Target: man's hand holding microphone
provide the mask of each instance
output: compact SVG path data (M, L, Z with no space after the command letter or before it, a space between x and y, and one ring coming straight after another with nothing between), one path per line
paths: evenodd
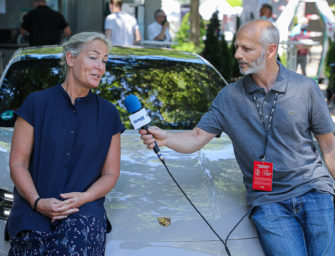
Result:
M155 146L155 140L159 147L162 146L168 146L168 142L169 134L168 132L161 129L155 126L151 126L147 129L149 130L142 129L138 131L141 135L140 137L145 145L147 145L148 150L149 149L153 149Z

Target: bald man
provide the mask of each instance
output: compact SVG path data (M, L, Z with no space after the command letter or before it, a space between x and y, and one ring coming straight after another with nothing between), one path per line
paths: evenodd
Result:
M149 135L145 130L140 130L141 138L148 148L152 149L155 141L161 146L165 146L182 153L191 153L199 150L214 137L224 132L229 136L234 147L235 156L243 175L251 219L256 228L265 255L311 255L316 256L335 255L334 226L334 190L333 183L335 175L335 141L333 133L335 127L331 118L322 93L318 85L312 80L289 70L276 60L279 41L279 32L273 24L266 20L256 20L241 27L237 33L235 44L236 50L235 57L239 64L240 71L244 76L236 82L224 87L213 101L208 111L193 130L179 133L171 133L156 127L149 127ZM318 142L326 164L322 163L321 155L316 149L313 143L313 134Z

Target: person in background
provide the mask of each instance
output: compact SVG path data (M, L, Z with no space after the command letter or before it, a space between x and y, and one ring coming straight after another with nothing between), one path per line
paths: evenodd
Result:
M120 135L124 130L117 110L114 105L96 95L90 90L98 87L105 70L108 57L108 42L103 34L92 32L83 32L72 36L63 46L63 64L66 72L65 81L53 87L30 94L19 109L15 113L17 117L13 133L10 156L10 174L15 186L14 191L14 201L7 224L11 246L9 256L36 255L87 255L104 256L106 237L108 222L104 207L104 196L116 185L120 172Z
M140 130L141 138L148 148L153 149L155 140L159 146L165 146L182 153L191 153L199 150L212 139L224 132L229 136L232 142L236 159L243 174L243 180L245 184L250 217L257 230L259 240L266 256L288 255L335 256L334 190L335 166L335 138L333 133L335 128L321 90L314 80L291 71L276 60L279 41L279 32L273 24L266 20L256 20L242 26L237 32L235 43L236 51L235 55L241 72L244 76L237 81L224 87L213 101L210 107L193 130L176 133L167 132L157 127L149 127L148 131ZM320 147L318 152L313 141L314 135Z
M130 46L141 43L141 36L137 22L137 20L132 16L122 11L122 7L123 1L121 0L110 0L110 5L109 3L111 14L106 17L105 22L105 34L107 38L111 40L113 46Z
M307 46L302 43L302 44L297 45L297 63L296 67L297 69L300 63L302 74L306 76L306 68L308 60L308 56L309 57L309 61L311 61L311 54L308 46ZM296 35L293 37L293 41L297 41L297 42L310 39L312 38L306 34L307 30L307 24L303 24L301 27L301 29L300 34Z
M271 5L267 4L263 4L260 9L259 11L259 15L260 19L264 19L269 21L273 23L274 25L275 23L275 21L273 17L273 9Z
M171 41L171 37L169 31L169 23L163 10L159 9L154 12L154 17L155 21L148 26L147 35L148 33L148 38L149 40L166 41Z
M27 13L23 18L23 21L21 25L21 34L25 35L29 35L29 45L31 46L60 44L62 37L69 37L71 34L71 28L60 13L55 11L48 7L45 0L33 0L33 4L34 4L36 8Z

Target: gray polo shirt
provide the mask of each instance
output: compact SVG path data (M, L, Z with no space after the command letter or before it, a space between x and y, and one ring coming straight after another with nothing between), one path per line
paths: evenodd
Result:
M201 119L196 127L213 134L219 134L224 131L232 140L235 156L243 174L244 183L246 187L248 205L255 206L280 201L301 195L313 189L333 194L333 180L314 145L312 133L319 134L325 134L333 131L335 127L330 115L323 95L318 85L313 80L290 71L279 63L280 69L277 80L270 91L266 94L264 89L260 88L253 80L251 75L245 76L234 83L223 88L214 100L208 111ZM266 149L266 162L273 162L273 187L271 192L252 190L253 161L260 160L264 152L265 142L265 131L253 96L254 92L260 107L267 128L268 122L275 94L279 93L273 116L272 126L268 138L268 143Z

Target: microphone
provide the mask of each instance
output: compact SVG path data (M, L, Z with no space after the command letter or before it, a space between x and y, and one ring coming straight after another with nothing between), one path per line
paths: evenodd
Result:
M136 129L145 129L149 134L148 129L150 125L151 121L151 120L145 108L142 108L142 105L140 101L137 96L133 95L130 95L125 98L124 103L128 112L131 114L129 118L135 130ZM156 142L155 140L155 145L153 149L154 151L163 163L164 159Z

